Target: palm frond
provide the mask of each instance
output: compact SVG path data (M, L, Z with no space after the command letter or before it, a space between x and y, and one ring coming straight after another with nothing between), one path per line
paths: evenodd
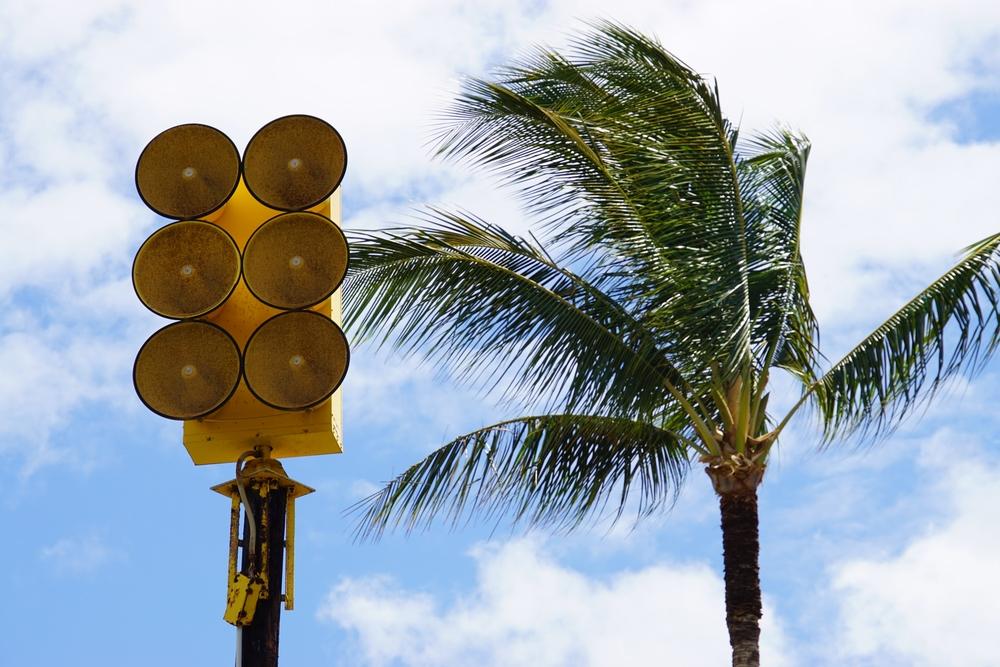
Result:
M934 395L944 381L960 371L976 371L997 346L1000 323L997 310L1000 303L1000 237L999 233L967 248L965 256L950 269L900 309L825 373L816 384L813 397L824 426L827 442L856 433L872 438L894 428L913 408Z
M615 271L631 277L616 295L624 306L647 317L647 325L663 331L668 352L692 358L709 358L729 364L749 349L748 249L733 147L734 130L722 116L716 89L655 41L616 24L606 23L573 44L567 56L544 52L498 73L498 82L469 78L460 97L443 119L438 151L446 157L463 158L494 171L516 187L530 208L547 219L559 245L569 250L568 260L598 250L598 271Z
M809 302L809 288L801 252L801 222L805 174L811 144L806 137L782 128L754 135L740 144L739 170L747 218L750 253L750 293L753 321L751 336L758 368L762 371L773 364L786 369L808 383L814 380L818 354L819 328Z
M548 414L504 421L457 438L426 457L351 509L360 516L355 533L360 539L378 539L385 530L402 527L407 531L426 527L441 516L455 524L465 517L480 516L491 520L510 514L515 521L572 529L611 506L618 520L632 499L639 519L672 502L689 465L684 436L652 425L608 417L570 414Z
M509 396L548 398L548 404L606 414L627 415L650 414L671 400L666 382L686 390L690 384L659 350L646 330L610 297L552 260L541 247L507 233L500 228L467 215L431 210L421 228L351 233L351 270L344 287L348 328L360 341L377 335L406 352L420 351L453 371L456 378L490 389L505 379Z

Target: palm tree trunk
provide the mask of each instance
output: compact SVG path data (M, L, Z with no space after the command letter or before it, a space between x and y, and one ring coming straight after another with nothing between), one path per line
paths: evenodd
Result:
M758 558L759 554L758 517L756 488L739 493L720 494L721 527L723 535L726 617L732 651L732 667L759 667L759 623L762 613Z

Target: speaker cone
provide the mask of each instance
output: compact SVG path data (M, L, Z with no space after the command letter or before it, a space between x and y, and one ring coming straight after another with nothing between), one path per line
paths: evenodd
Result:
M153 334L140 349L134 365L133 378L137 394L147 407L164 417L182 420L199 418L213 412L227 402L235 391L240 379L241 365L240 352L234 339L220 327L204 321L185 321L170 324Z
M342 137L331 125L320 119L306 115L291 115L274 120L263 127L251 139L244 153L243 166L245 184L252 195L268 207L285 211L303 210L318 204L331 195L340 183L346 170L346 150Z
M343 331L331 319L313 311L294 311L277 315L264 322L252 335L246 346L244 360L244 374L249 390L260 400L271 407L287 410L299 410L317 405L330 396L340 385L346 373L349 362L349 347Z
M240 276L240 253L235 241L225 230L215 224L195 220L174 222L156 231L143 243L136 255L132 271L133 283L140 300L155 313L168 318L181 319L197 317L213 310L226 301L235 288Z
M248 240L243 257L243 275L250 290L258 299L271 306L282 309L296 309L312 306L329 297L341 283L346 275L348 260L348 245L343 232L329 218L312 212L294 212L276 216L259 227Z
M238 149L228 137L217 129L202 124L185 124L165 130L148 143L140 155L136 168L136 185L141 198L155 212L168 218L187 219L202 217L224 205L233 194L239 181L241 164Z

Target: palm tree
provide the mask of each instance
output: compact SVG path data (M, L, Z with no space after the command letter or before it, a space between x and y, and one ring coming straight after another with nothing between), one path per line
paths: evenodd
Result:
M778 436L803 405L811 403L823 422L825 443L856 433L873 438L885 433L956 371L974 369L995 345L999 235L984 241L824 372L800 247L803 187L810 142L802 135L780 127L745 138L722 114L717 88L649 38L618 24L602 23L573 41L567 55L544 50L497 73L493 80L471 79L444 118L437 139L440 155L486 167L518 190L529 210L540 217L547 242L517 237L468 213L428 209L417 227L353 234L351 275L345 289L350 327L358 339L377 339L439 361L455 375L523 406L530 413L459 436L414 465L358 505L360 536L376 538L389 527L422 528L439 515L454 521L473 514L568 529L603 513L636 509L638 519L669 506L690 466L703 463L719 500L723 538L727 621L734 666L758 665L760 600L757 491ZM768 388L774 368L785 372L803 387L799 401L781 416L768 412Z

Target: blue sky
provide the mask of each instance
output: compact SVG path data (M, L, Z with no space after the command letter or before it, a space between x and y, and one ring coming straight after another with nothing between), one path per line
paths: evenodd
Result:
M131 363L143 339L164 323L146 311L132 292L128 272L135 249L163 221L144 208L132 187L133 164L146 140L175 123L202 122L221 128L242 147L260 125L285 113L313 113L336 124L352 156L343 189L346 227L397 224L422 202L461 206L519 233L531 228L514 199L487 178L430 160L426 143L434 116L448 102L460 74L477 74L538 42L559 46L582 19L609 16L647 31L700 71L717 77L730 116L755 129L780 120L806 132L814 142L806 195L804 251L828 355L835 358L949 264L961 247L1000 229L994 198L1000 165L1000 9L992 2L742 3L426 0L408 3L131 3L114 0L0 2L0 376L0 509L9 529L0 556L0 584L14 595L0 613L7 628L0 666L230 664L236 635L223 621L228 505L207 487L232 477L230 466L193 467L180 443L180 426L147 412L131 392ZM297 608L282 619L282 664L372 667L719 665L726 661L717 504L702 473L693 471L674 510L633 527L628 521L558 536L480 523L355 545L345 508L439 443L506 414L415 360L356 346L345 386L346 452L341 456L288 460L288 473L319 490L298 504ZM994 362L876 448L859 451L846 443L819 454L810 420L801 418L785 436L761 492L764 657L768 665L994 665L997 661L984 637L1000 632L1000 584L990 575L1000 551L1000 455L996 443L1000 367Z

